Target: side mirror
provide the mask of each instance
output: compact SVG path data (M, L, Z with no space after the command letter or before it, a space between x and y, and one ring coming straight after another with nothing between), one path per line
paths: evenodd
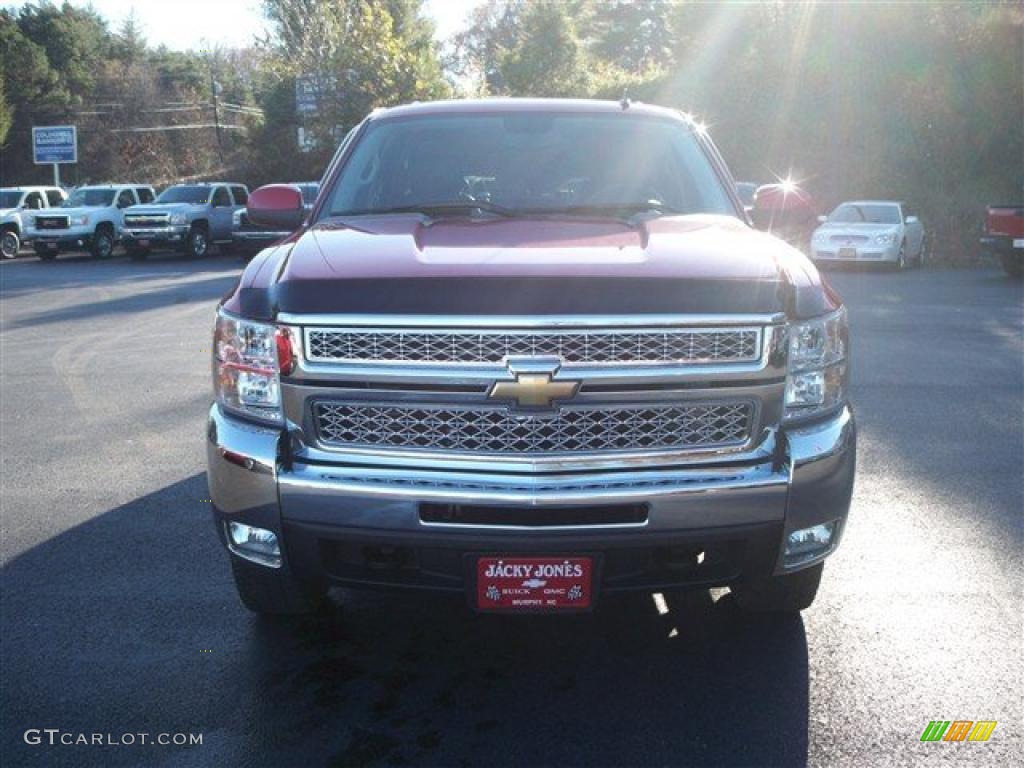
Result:
M908 224L914 224L918 222L919 221L917 216L910 215L912 216L906 216L905 223Z
M823 224L827 222L828 218L826 215L818 215L817 217L817 221L819 224Z
M247 202L246 211L248 219L254 224L278 230L294 231L303 223L305 212L301 191L295 186L280 184L271 184L257 189L250 194Z

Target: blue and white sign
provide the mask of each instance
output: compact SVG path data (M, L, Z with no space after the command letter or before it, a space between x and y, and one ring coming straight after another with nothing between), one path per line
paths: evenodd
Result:
M35 164L70 164L77 163L77 131L75 125L67 126L45 126L32 128L33 146L33 158Z

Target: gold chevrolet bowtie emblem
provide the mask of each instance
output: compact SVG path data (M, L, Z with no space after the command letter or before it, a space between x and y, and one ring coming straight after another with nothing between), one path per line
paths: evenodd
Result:
M571 399L575 395L580 385L580 381L553 381L550 373L533 374L529 373L518 373L514 381L500 381L495 383L488 394L490 399L515 400L519 407L549 408L555 400Z

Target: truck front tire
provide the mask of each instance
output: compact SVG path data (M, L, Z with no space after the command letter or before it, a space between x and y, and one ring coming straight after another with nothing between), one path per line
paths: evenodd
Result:
M1012 254L1001 254L1000 260L1005 271L1011 278L1020 279L1024 274L1024 256L1020 256Z
M207 255L209 250L209 237L206 228L201 225L193 224L186 238L185 245L185 255L191 258L201 258Z
M231 559L232 571L239 596L246 608L258 614L272 616L298 615L314 613L326 604L326 589L300 581L283 569L273 569L252 563L233 555Z
M814 601L820 582L823 571L823 562L816 565L787 575L763 578L738 584L730 588L739 607L744 610L754 612L796 613L809 607Z
M17 232L11 228L0 232L0 253L2 253L3 258L12 259L16 257L19 251L21 243Z
M93 237L90 252L93 258L100 259L107 259L112 255L114 248L114 235L112 229L109 225L100 225L96 230Z

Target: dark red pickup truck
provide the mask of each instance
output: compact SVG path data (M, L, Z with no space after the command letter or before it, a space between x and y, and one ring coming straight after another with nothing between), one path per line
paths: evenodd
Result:
M984 230L980 241L984 247L999 258L1005 270L1010 276L1019 278L1024 275L1024 205L989 205L987 209Z
M589 610L614 592L729 586L740 608L795 612L811 605L825 560L839 544L850 503L855 457L855 425L848 401L847 310L811 262L791 245L749 226L730 174L704 131L678 112L625 102L489 100L419 104L374 112L347 137L327 170L318 199L307 213L297 188L273 185L252 193L247 209L254 222L296 233L256 255L217 312L213 362L215 397L207 428L208 477L217 525L243 602L258 613L293 613L315 609L331 585L401 588L460 593L475 611L548 612Z

